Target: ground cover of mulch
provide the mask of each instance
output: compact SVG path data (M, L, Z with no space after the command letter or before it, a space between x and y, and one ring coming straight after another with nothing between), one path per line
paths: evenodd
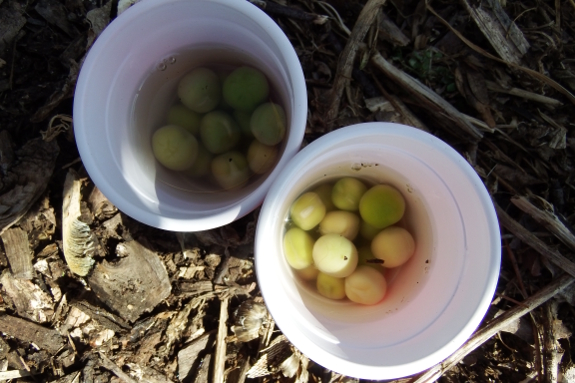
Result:
M75 83L85 54L101 30L128 6L129 2L89 0L0 1L0 381L57 382L245 382L357 382L319 366L296 350L274 325L259 292L253 265L253 243L258 210L228 226L201 233L170 233L142 225L121 213L94 187L82 165L74 142L72 108ZM486 185L496 205L502 233L502 267L496 293L486 317L473 337L451 358L423 373L399 382L575 382L573 331L575 327L575 174L574 170L575 138L575 2L571 0L462 0L458 1L424 0L278 0L251 0L274 19L290 39L302 63L309 92L309 116L304 145L339 127L366 121L392 121L414 126L445 140L469 161ZM63 253L70 250L66 240L72 228L87 239L79 254L93 258L68 265Z

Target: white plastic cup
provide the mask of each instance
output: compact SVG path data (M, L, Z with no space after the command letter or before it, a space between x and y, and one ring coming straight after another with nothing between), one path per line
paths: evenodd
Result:
M125 11L104 30L91 49L82 67L75 92L74 109L75 137L83 163L92 180L108 199L126 214L141 222L162 229L176 231L199 231L225 225L245 215L260 205L277 174L299 149L304 135L307 112L307 97L305 81L300 62L290 42L274 21L258 8L246 1L230 0L143 0ZM210 193L193 191L154 161L150 140L153 131L162 125L162 110L166 111L176 92L177 80L192 68L187 67L190 63L201 65L212 59L229 58L232 51L263 71L274 86L286 110L288 129L277 164L268 174L238 191ZM158 91L145 93L141 88L145 79L153 75ZM196 57L181 53L191 49L199 51Z
M496 287L500 264L500 237L498 223L491 199L482 182L473 169L456 151L434 136L410 127L388 123L364 123L340 129L315 140L295 156L276 179L265 200L258 220L255 249L255 264L259 285L268 309L279 327L291 342L306 355L324 367L349 376L366 379L393 379L418 373L443 360L463 344L480 323L489 306ZM416 242L416 252L389 283L386 298L374 306L363 306L347 301L337 301L324 298L295 278L283 255L282 240L291 203L302 193L318 184L346 176L359 177L370 183L391 184L401 191L406 200L406 223Z

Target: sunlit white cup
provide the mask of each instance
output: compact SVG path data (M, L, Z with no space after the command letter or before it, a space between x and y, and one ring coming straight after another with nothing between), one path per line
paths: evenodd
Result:
M255 264L259 285L268 309L281 330L294 345L314 361L332 370L349 376L367 379L391 379L415 374L443 360L463 344L480 323L490 304L498 280L500 261L500 236L498 223L491 199L482 182L467 161L447 144L431 135L411 127L388 123L364 123L340 129L315 140L295 156L277 177L262 206L256 233ZM298 281L284 258L282 247L282 238L291 203L302 193L315 185L346 176L359 177L371 183L389 183L401 191L406 200L406 226L416 239L416 252L389 283L386 298L375 306L361 306L348 301L337 301L324 298Z
M225 225L250 212L260 204L276 176L300 147L304 135L307 112L307 94L301 65L291 44L277 24L258 8L246 1L232 0L143 0L125 11L104 30L91 49L82 67L76 89L74 103L74 124L76 141L84 166L95 184L113 204L126 214L146 224L171 231L198 231ZM142 124L135 126L132 114L136 97L144 80L151 74L161 70L167 75L176 70L181 78L191 68L183 68L179 55L183 48L201 47L216 47L239 51L255 59L256 66L265 72L276 88L285 108L289 126L277 164L269 174L239 191L214 193L189 192L176 178L155 162L150 143L152 132L162 125L162 121L140 116ZM168 96L163 103L157 100L139 108L152 112L158 108L166 110L170 101ZM166 82L158 92L169 96L175 94L177 81L172 80ZM203 57L198 57L198 63L202 63Z

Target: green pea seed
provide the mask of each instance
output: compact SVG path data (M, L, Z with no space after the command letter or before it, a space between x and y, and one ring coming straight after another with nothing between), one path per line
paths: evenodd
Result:
M266 100L269 94L269 84L264 74L258 70L247 66L243 66L234 70L232 73L228 75L223 85L223 96L227 103L237 110L246 111L252 111L260 104Z
M285 257L289 265L293 268L299 270L305 269L312 265L313 263L312 253L314 241L312 237L306 232L296 227L294 227L286 232L283 241Z
M280 105L273 103L265 103L256 108L252 114L250 122L251 130L255 138L263 144L272 146L281 142L286 134L286 126L287 122L284 110Z
M401 193L393 187L388 185L376 185L367 191L361 198L359 205L360 214L363 220L374 227L381 229L399 222L403 216L405 211L405 201Z
M200 132L201 140L207 150L214 154L219 154L228 151L236 146L241 136L239 127L232 117L228 113L221 111L214 111L205 115L202 119L200 125Z
M212 160L211 167L212 172L218 183L225 189L231 189L243 186L249 178L249 171L247 162L244 156L239 151L231 151L217 156Z
M273 146L269 146L262 144L257 140L254 140L250 145L248 149L247 156L248 163L250 168L254 173L259 174L263 174L267 172L274 164L277 157L278 152L277 148Z
M183 172L188 175L194 177L200 177L208 175L210 171L211 162L214 156L206 150L201 144L198 144L197 156L191 168Z
M179 171L189 169L193 164L197 156L198 143L195 137L187 130L177 125L166 125L155 132L152 137L152 148L155 158L164 166L169 169Z
M358 260L357 250L352 242L341 235L335 234L326 234L317 239L313 247L313 257L314 263L320 272L339 278L344 278L351 274L356 268Z
M316 193L308 192L300 196L292 205L290 209L290 216L293 222L299 227L304 230L310 230L319 224L325 215L325 207Z
M357 179L349 177L345 177L337 181L334 186L332 192L332 200L335 206L339 209L349 211L357 211L359 206L359 202L363 194L366 192L367 188L363 183Z
M382 274L372 268L365 266L359 266L352 274L345 278L345 294L352 302L368 305L372 305L381 301L384 297L386 292L387 286L386 280Z
M345 282L344 278L337 278L321 272L319 272L316 283L316 287L319 293L323 296L327 298L336 300L345 298Z
M181 104L176 104L178 105L174 105L169 109L167 117L167 123L180 126L184 128L194 135L194 136L198 136L199 131L201 116L197 113L193 111Z
M182 78L178 85L178 95L185 106L198 113L206 113L214 109L220 102L222 95L221 83L217 74L212 70L205 68L196 68Z

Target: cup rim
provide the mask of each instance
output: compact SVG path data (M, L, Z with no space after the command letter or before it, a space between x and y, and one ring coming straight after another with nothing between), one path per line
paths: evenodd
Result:
M302 352L316 362L334 371L350 376L366 379L390 379L411 375L424 370L443 360L463 344L478 326L488 309L497 284L500 262L499 226L491 199L483 183L474 170L461 155L448 145L434 136L414 128L394 123L374 122L352 125L327 134L312 142L296 155L284 169L270 189L261 209L256 231L255 248L255 268L259 286L270 313L283 333ZM490 241L489 270L480 299L466 309L462 316L471 318L468 322L461 325L461 330L451 339L436 340L437 346L431 354L416 360L409 360L408 356L403 363L391 366L378 366L355 363L345 356L346 352L353 353L359 350L343 350L337 355L320 348L321 338L310 339L316 336L313 332L314 324L309 322L290 305L287 293L281 291L277 276L268 269L270 263L265 260L270 254L269 241L261 240L277 234L270 229L272 220L278 220L277 200L286 195L290 186L298 178L297 171L303 164L310 163L318 151L327 151L352 139L364 139L369 142L369 137L374 135L414 140L440 151L451 159L466 177L461 182L472 183L479 199L473 202L480 203L485 210L487 227L490 235L484 241ZM473 271L472 263L481 258L471 255L466 258L472 260L464 272L468 273ZM463 290L458 286L454 299L460 298ZM302 328L310 328L310 331L302 331ZM331 339L332 344L338 340Z

